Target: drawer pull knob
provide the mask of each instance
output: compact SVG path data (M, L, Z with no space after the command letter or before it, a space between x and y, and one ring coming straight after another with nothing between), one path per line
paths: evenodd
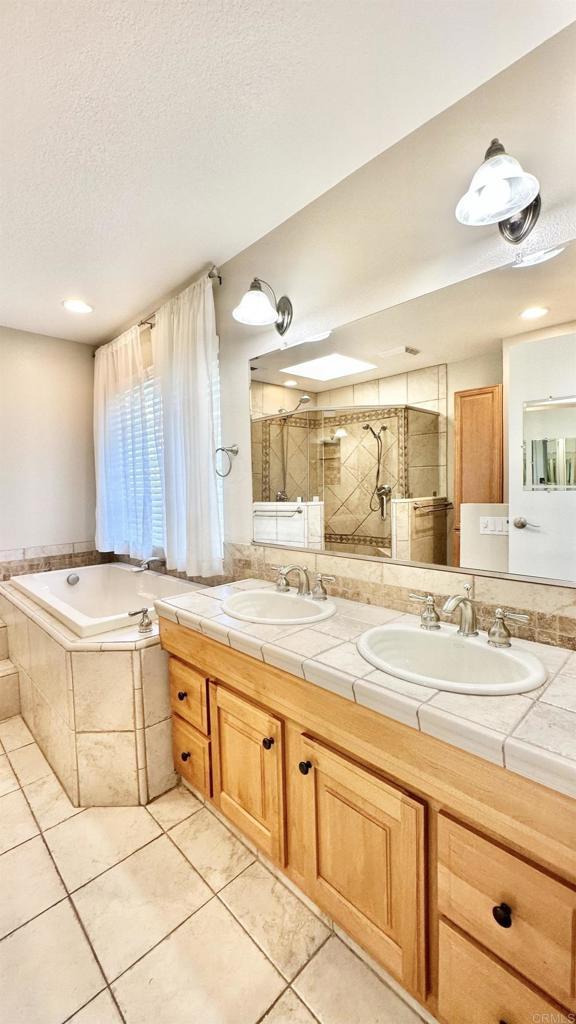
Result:
M190 752L181 752L181 761L186 762L191 756Z
M308 760L309 761L301 761L298 766L299 770L302 775L307 775L312 767L312 763Z
M187 697L188 695L186 691L178 691L177 696L179 701L184 701Z
M272 737L266 737L262 739L262 745L266 750L270 750L274 743L274 738Z
M501 904L494 907L492 911L494 918L498 925L504 928L510 928L512 924L512 908L507 904L503 902Z

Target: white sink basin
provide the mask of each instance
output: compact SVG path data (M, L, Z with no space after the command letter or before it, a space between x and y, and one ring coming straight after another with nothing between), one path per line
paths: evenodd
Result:
M465 638L457 635L455 628L444 626L439 630L428 632L415 625L390 624L370 629L358 639L357 646L361 655L378 669L408 681L437 689L469 694L486 695L517 694L535 689L546 680L546 670L537 658L518 647L499 649L488 646L486 636Z
M257 623L280 625L287 624L293 625L309 624L327 619L335 613L337 607L330 601L318 601L292 594L284 594L266 590L241 591L223 601L222 612L240 620Z

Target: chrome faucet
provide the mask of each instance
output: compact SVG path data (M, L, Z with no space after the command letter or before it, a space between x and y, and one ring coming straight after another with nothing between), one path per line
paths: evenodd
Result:
M299 576L298 588L297 592L299 596L310 596L310 583L308 571L305 567L296 564L292 564L280 568L278 578L277 589L282 590L286 589L282 582L283 581L287 582L288 575L293 572L298 572Z
M143 560L136 566L132 568L132 571L136 573L142 572L150 570L151 562L157 562L162 563L162 559L152 558L147 560Z
M460 615L460 623L458 631L458 635L465 637L478 636L476 613L473 600L469 596L472 588L470 584L465 584L464 588L466 592L466 596L458 595L451 596L447 599L442 609L444 613L451 614L457 609L459 609Z

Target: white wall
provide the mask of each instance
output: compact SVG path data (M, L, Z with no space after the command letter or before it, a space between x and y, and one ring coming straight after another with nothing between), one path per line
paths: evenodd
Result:
M90 346L0 326L0 558L9 559L8 552L38 547L93 541L95 496L92 426L93 380L94 362Z
M376 158L223 266L223 287L214 289L221 350L223 444L239 443L240 452L225 486L225 539L249 544L251 535L249 359L281 345L275 330L249 328L235 322L230 314L255 274L269 281L278 293L288 293L294 304L294 321L286 340L291 344L325 328L332 328L508 263L513 254L494 227L470 228L457 224L453 211L491 139L497 134L512 153L541 178L544 210L529 243L534 247L555 245L576 236L576 206L573 187L575 169L574 148L567 126L572 123L574 26L552 39Z

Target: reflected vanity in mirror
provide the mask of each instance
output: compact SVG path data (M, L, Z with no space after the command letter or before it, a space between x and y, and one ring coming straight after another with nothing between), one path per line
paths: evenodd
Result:
M576 243L570 243L556 259L531 266L510 265L337 328L324 338L282 347L251 360L251 417L254 542L357 556L576 582Z

